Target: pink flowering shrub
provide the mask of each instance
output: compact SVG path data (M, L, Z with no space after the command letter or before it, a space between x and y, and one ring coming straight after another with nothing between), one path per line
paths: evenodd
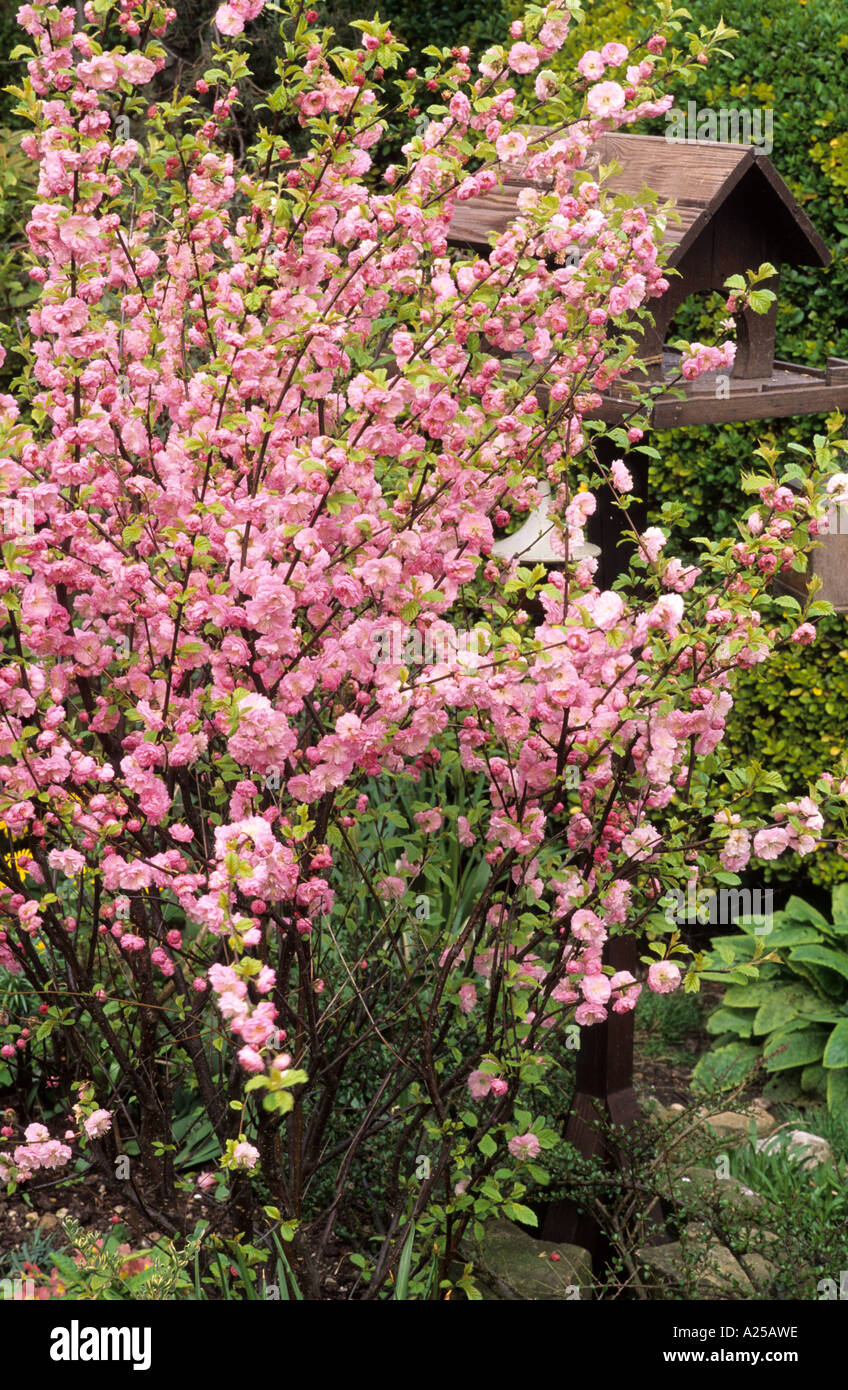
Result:
M400 87L402 112L434 92L429 125L382 174L373 160L386 125L371 82L402 57L386 23L361 21L362 49L344 52L297 6L282 3L281 80L257 146L237 165L227 138L258 0L233 0L216 11L219 49L198 91L150 108L143 87L161 67L169 11L152 0L126 0L106 23L91 2L80 33L73 12L38 1L19 12L32 49L20 102L35 124L24 145L40 172L28 233L39 303L31 315L31 371L0 405L0 475L8 507L0 573L0 815L9 836L0 874L0 976L24 978L40 1013L4 1019L4 1057L39 1054L61 1102L82 1067L97 1091L83 1131L109 1180L120 1132L133 1137L165 1231L178 1228L172 1117L176 1092L194 1095L246 1225L255 1195L329 1239L351 1184L382 1141L387 1234L370 1270L372 1294L384 1287L409 1213L424 1232L435 1193L454 1182L456 1239L499 1155L515 1169L502 1208L515 1213L534 1159L557 1139L543 1117L516 1110L516 1099L551 1076L565 1031L633 1008L641 984L603 960L609 934L663 919L658 903L667 887L743 868L752 850L813 849L822 824L817 799L845 790L826 780L772 826L747 823L744 778L723 811L716 775L734 668L756 666L821 610L769 597L773 577L794 564L816 520L824 451L793 491L773 470L752 482L761 502L737 546L709 546L699 567L668 557L659 527L634 536L634 585L602 591L581 548L600 482L628 507L632 478L623 460L604 471L592 447L601 392L632 367L642 322L667 286L655 213L609 194L591 158L597 135L668 109L665 81L694 58L657 44L623 75L624 45L586 54L569 84L542 68L565 41L569 16L555 1L526 18L517 43L489 51L474 73L460 50ZM499 160L520 161L530 182L487 257L449 245L454 205L498 186ZM496 558L494 529L537 501L550 483L562 569L548 574ZM398 622L449 654L412 669L382 655L384 632ZM650 988L675 988L682 948L673 937L647 976ZM683 354L686 377L733 360L728 343ZM298 158L274 130L277 112L298 117L304 149ZM517 95L513 75L536 74L529 104ZM487 633L482 653L459 640L471 626ZM623 450L642 436L637 424L613 436ZM426 1177L413 1179L417 1154L430 1154Z

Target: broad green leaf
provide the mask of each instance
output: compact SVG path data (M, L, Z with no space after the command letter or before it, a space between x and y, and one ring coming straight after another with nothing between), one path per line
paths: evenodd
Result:
M802 1091L807 1094L815 1094L825 1091L828 1073L825 1068L818 1063L804 1068L801 1074L800 1083Z
M737 1009L757 1009L771 997L774 991L774 985L768 982L758 982L753 984L732 986L725 994L724 1003L726 1007Z
M829 947L818 944L804 944L792 950L789 956L788 964L793 965L797 962L822 966L841 975L848 981L848 952L842 953Z
M751 1036L753 1023L750 1013L726 1008L718 1008L708 1019L705 1026L708 1033L715 1035L726 1033L733 1033L742 1038L747 1038Z
M793 895L788 900L784 909L786 918L794 922L800 922L811 923L823 928L828 926L826 919L812 906L799 897Z
M832 907L833 925L837 928L848 931L848 880L835 886L832 892Z
M805 1066L821 1061L828 1035L826 1031L819 1028L811 1027L806 1029L774 1035L770 1038L763 1051L765 1070L772 1072Z
M694 1070L692 1077L692 1089L699 1092L708 1092L734 1088L738 1084L743 1083L757 1064L760 1056L759 1048L739 1041L707 1053L701 1058Z
M827 1074L827 1100L828 1110L832 1113L843 1116L848 1115L848 1069L830 1069Z
M758 1009L753 1025L753 1033L761 1034L784 1030L796 1020L826 1022L837 1022L840 1015L830 1008L814 993L802 985L789 985L785 987L774 987L772 994Z
M824 1054L823 1061L826 1068L843 1068L848 1067L848 1018L844 1018L836 1026L831 1033Z
M798 945L820 942L821 934L813 926L797 925L787 925L780 927L775 927L773 931L763 936L762 940L767 951L776 950L785 950Z

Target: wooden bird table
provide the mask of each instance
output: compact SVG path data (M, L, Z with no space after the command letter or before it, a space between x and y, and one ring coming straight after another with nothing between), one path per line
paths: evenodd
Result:
M824 267L832 260L828 248L766 155L759 147L717 142L687 142L616 132L602 136L595 147L593 167L617 165L604 188L638 198L646 188L674 204L680 220L667 223L668 266L677 272L663 298L653 302L653 323L646 328L641 350L647 372L637 379L652 388L653 404L641 412L636 388L618 381L593 414L611 427L627 424L637 410L654 430L804 415L848 408L848 362L831 357L823 370L775 360L776 299L765 316L744 309L737 320L737 354L728 374L705 374L678 393L680 357L668 344L676 312L691 296L715 291L726 295L725 280L770 262L776 270L767 287L777 291L782 264ZM577 1087L565 1134L584 1156L598 1155L615 1164L616 1147L608 1126L631 1129L640 1115L633 1084L633 1013L611 1014L606 1022L582 1030L577 1062ZM626 518L613 504L609 490L598 489L598 507L587 527L588 539L601 550L596 582L606 588L629 564L624 528L645 529L649 480L647 455L632 451L625 459L634 480L634 502ZM528 182L517 165L506 165L500 186L488 194L456 205L448 238L454 246L487 255L493 233L501 233L516 214L519 193L526 187L543 188L543 181ZM598 1224L567 1202L550 1203L541 1229L544 1239L576 1242L591 1250L598 1267L608 1251ZM826 573L837 576L838 592L821 594L848 611L848 533L826 537L832 544ZM634 936L610 937L603 960L617 969L637 973L639 950ZM592 444L604 464L623 453L609 438L595 437Z

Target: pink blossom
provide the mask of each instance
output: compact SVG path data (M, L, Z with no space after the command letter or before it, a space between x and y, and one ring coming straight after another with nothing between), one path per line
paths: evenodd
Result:
M499 137L494 144L499 159L505 162L515 161L519 159L525 154L527 147L526 138L518 132L512 131Z
M601 53L594 50L589 50L583 54L577 63L577 68L581 75L592 81L596 81L603 76L605 69L605 63Z
M748 832L740 827L731 831L720 853L720 857L723 867L732 872L738 872L747 867L751 853L751 838Z
M621 43L615 42L611 42L604 45L601 51L601 57L605 63L611 66L619 66L625 62L629 56L627 47Z
M611 994L611 985L610 978L603 974L585 976L581 982L581 989L585 1000L592 1005L602 1005L607 1003Z
M508 1148L513 1157L520 1160L527 1159L532 1160L537 1157L541 1146L538 1138L533 1132L529 1131L522 1135L515 1136L509 1140Z
M754 853L757 858L768 860L776 859L782 854L789 844L789 832L780 826L758 830L754 836Z
M100 1138L111 1129L111 1116L108 1110L98 1109L84 1119L84 1126L86 1133L90 1139Z
M523 74L533 71L539 64L539 54L533 45L523 42L517 42L510 48L508 56L509 67L514 71Z
M406 890L406 884L404 880L396 876L388 876L379 880L375 886L375 890L379 897L396 901L403 897Z
M217 9L215 16L215 24L221 33L230 37L234 37L242 33L244 29L244 19L231 4L224 4Z
M470 1074L468 1081L469 1089L473 1098L478 1100L486 1097L492 1088L493 1077L487 1073L480 1070L476 1070Z
M638 862L643 862L651 858L654 851L661 842L661 837L658 831L652 826L641 826L623 837L621 844L624 853Z
M243 1070L249 1073L256 1073L264 1070L264 1063L260 1054L253 1048L249 1046L243 1046L237 1054L239 1063Z
M612 461L611 470L612 480L615 487L621 492L626 493L632 491L633 485L633 480L631 474L621 459L616 459Z
M534 85L535 94L538 100L543 102L547 101L559 91L560 81L555 73L546 69L538 73Z
M115 60L121 75L135 85L143 85L151 81L156 72L156 65L149 59L140 53L134 52L123 55Z
M653 962L648 969L648 986L654 992L663 994L672 992L679 986L681 978L680 970L677 965L669 960Z
M477 1003L477 991L475 985L469 982L461 986L459 992L460 1009L463 1014L470 1014Z
M648 527L640 538L640 548L650 561L656 561L661 550L666 543L666 536L659 527Z
M77 75L82 82L96 90L105 90L115 86L119 78L119 71L116 63L110 55L104 53L82 62L77 65Z

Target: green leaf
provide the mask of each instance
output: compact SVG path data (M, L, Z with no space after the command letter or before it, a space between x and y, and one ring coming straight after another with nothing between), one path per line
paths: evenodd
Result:
M828 1034L821 1029L812 1027L799 1031L772 1035L763 1051L763 1059L766 1071L772 1072L807 1066L812 1063L819 1062L823 1054Z
M534 1228L538 1227L538 1218L531 1208L517 1202L510 1202L505 1205L505 1208L513 1219Z
M815 1064L804 1068L800 1080L801 1089L806 1094L817 1094L825 1090L827 1078L827 1072L823 1066Z
M709 1092L717 1090L732 1089L737 1085L744 1082L759 1060L760 1055L759 1048L742 1042L735 1042L707 1053L700 1059L693 1072L691 1086L695 1092Z
M788 949L797 945L811 943L820 941L820 933L811 926L778 926L770 933L763 936L763 941L768 951Z
M766 290L755 290L750 293L749 300L750 307L753 312L759 314L767 314L772 303L776 297L772 291Z
M840 1021L832 1031L824 1052L823 1061L825 1068L843 1068L848 1067L848 1017Z
M832 910L833 922L835 926L848 929L848 880L834 886L832 893Z
M793 895L788 900L784 909L785 917L793 921L808 922L823 928L827 928L828 924L826 920L818 910L799 897Z
M409 1281L415 1234L415 1224L411 1222L409 1230L405 1238L397 1274L393 1296L394 1300L409 1300Z
M848 1113L848 1070L840 1069L832 1069L827 1072L827 1104L829 1112L841 1115Z
M772 996L774 985L767 982L758 982L750 984L731 986L726 992L724 999L724 1007L739 1009L757 1009Z
M753 1033L764 1034L782 1030L800 1015L809 1015L821 1006L821 1001L809 990L800 984L771 989L771 994L758 1009L753 1024Z
M848 953L842 954L835 950L819 944L806 944L793 949L789 956L789 964L793 965L797 962L822 966L841 975L848 981Z
M708 1019L705 1026L708 1033L715 1035L731 1032L742 1038L750 1038L753 1028L753 1021L749 1013L726 1008L718 1008Z

